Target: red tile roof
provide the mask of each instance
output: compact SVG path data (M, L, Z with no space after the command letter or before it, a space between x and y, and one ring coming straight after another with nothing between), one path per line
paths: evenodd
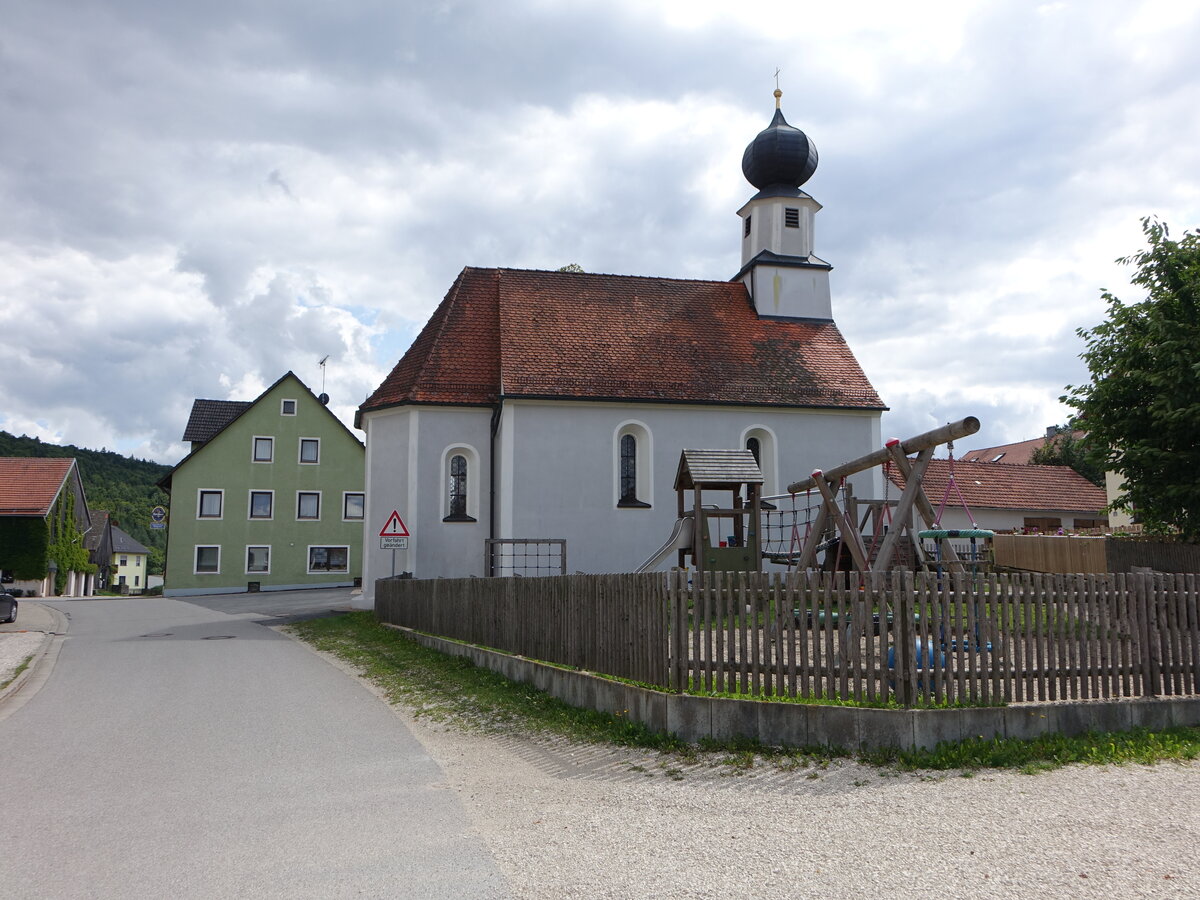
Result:
M742 283L557 272L465 268L404 357L359 410L368 411L407 403L492 404L501 397L599 399L870 409L885 409L834 323L759 318Z
M990 462L999 462L1020 465L1025 465L1029 464L1034 453L1043 447L1051 439L1044 436L1029 440L970 451L962 453L962 459L967 461ZM1079 440L1085 436L1085 432L1076 431L1072 433L1075 440Z
M47 516L75 462L74 458L53 458L0 457L0 516Z
M969 507L980 508L1098 512L1107 504L1106 493L1067 466L1038 466L956 460L954 464L955 483ZM950 460L935 459L930 462L924 480L924 491L936 508L945 495L950 473ZM892 468L892 481L902 489L905 479ZM952 492L946 506L959 506L957 499Z

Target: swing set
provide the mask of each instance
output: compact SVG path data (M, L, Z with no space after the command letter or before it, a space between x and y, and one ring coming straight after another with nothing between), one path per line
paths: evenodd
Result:
M953 467L953 440L978 432L981 423L974 417L968 417L903 441L892 438L884 448L826 471L816 469L809 478L788 485L793 511L791 545L786 557L770 556L771 560L802 570L817 567L817 554L825 551L823 568L849 568L864 572L884 572L894 567L903 536L908 536L920 567L953 572L978 571L986 560L977 541L991 539L995 534L978 526L955 481ZM884 467L884 502L871 504L871 508L861 522L856 521L846 478L878 466ZM950 447L950 474L946 490L936 511L925 492L924 477L936 448L944 443ZM943 529L940 524L952 492L967 513L972 529ZM890 495L893 472L902 475L904 487L893 511ZM803 537L795 500L802 492L807 499ZM949 539L970 539L970 551L964 561ZM935 542L934 559L930 559L921 542L929 538ZM916 533L912 527L914 514L919 515L927 527ZM868 545L862 534L869 518L874 520ZM820 502L813 517L812 493L816 491Z

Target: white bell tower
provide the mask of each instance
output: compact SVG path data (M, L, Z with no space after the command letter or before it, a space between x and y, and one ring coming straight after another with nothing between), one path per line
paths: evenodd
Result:
M832 321L829 279L831 265L813 254L815 215L822 205L800 188L817 169L817 149L803 132L787 123L780 109L781 90L775 89L776 110L772 123L747 146L742 162L743 174L759 191L737 212L742 220L742 268L733 280L745 282L759 316Z

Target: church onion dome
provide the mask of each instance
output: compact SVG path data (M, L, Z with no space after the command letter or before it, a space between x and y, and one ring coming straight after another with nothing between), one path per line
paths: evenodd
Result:
M768 127L757 135L745 150L742 161L743 174L750 183L760 190L776 186L794 188L804 184L815 172L818 161L817 149L805 133L787 123L778 105L781 92L775 91L777 106L774 117Z

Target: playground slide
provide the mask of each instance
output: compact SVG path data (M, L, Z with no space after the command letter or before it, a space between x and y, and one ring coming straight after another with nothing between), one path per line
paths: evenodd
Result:
M684 517L677 520L670 537L654 554L635 570L640 573L656 570L675 553L681 549L690 548L692 544L694 519L690 517Z

